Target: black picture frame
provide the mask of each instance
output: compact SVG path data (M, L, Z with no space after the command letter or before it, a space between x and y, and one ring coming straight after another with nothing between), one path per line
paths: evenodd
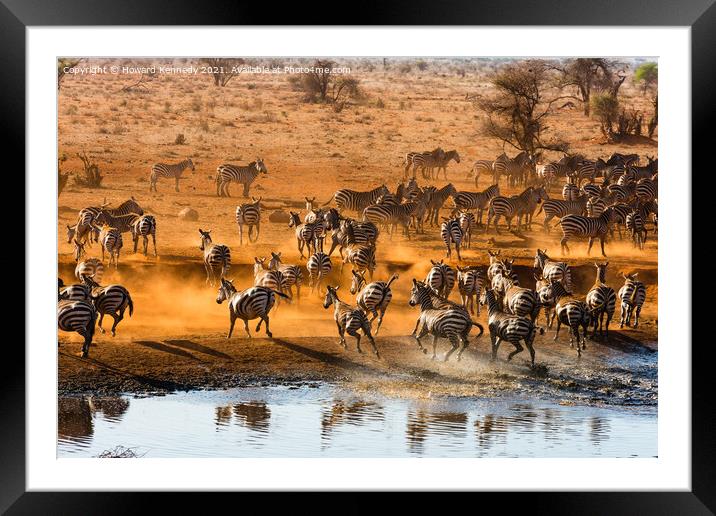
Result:
M443 2L416 0L409 2L365 2L350 15L338 16L334 5L291 3L272 4L207 0L197 3L184 0L64 0L1 0L0 5L0 45L5 73L0 74L0 99L4 121L3 142L7 149L25 149L25 29L30 26L195 25L340 24L348 20L359 25L434 25L681 26L691 27L692 119L692 142L693 168L713 169L713 122L716 69L712 53L716 48L716 7L713 0L610 0L476 1L462 0ZM709 372L714 354L712 342L708 340L692 348L692 487L691 492L548 493L508 494L510 508L558 514L712 514L716 509L716 498L713 487L716 474L716 454L714 448L714 411L711 406L712 389ZM151 506L148 497L161 497L163 512L188 507L186 495L173 494L91 493L28 493L25 488L25 349L7 345L0 379L2 406L0 453L2 476L0 483L0 511L9 513L117 514ZM355 493L341 497L341 508L363 512L374 509L373 504L358 499ZM427 507L423 496L414 494L402 503L404 511ZM505 495L479 494L480 507L487 509L490 501L505 504ZM227 499L227 495L206 493L214 502ZM24 169L24 152L13 152L19 158L18 169ZM669 342L687 349L689 342ZM242 501L247 508L260 499ZM690 207L684 207L684 217L691 216ZM690 338L690 326L683 334ZM317 500L307 507L326 502Z

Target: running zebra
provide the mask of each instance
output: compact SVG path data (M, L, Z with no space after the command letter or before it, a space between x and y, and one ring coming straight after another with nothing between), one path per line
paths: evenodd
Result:
M447 362L452 353L458 351L456 361L460 361L462 354L469 345L469 334L473 326L477 326L480 330L478 338L484 333L484 328L480 323L473 321L467 311L461 307L455 308L449 307L437 309L433 307L436 300L440 302L439 296L426 284L413 279L413 285L408 305L420 307L420 314L413 334L421 351L427 353L426 349L422 346L421 339L430 333L432 337L433 351L431 359L435 361L437 342L439 338L449 339L452 346L445 354L443 361Z
M480 175L485 174L490 176L494 176L494 162L489 160L478 160L473 164L472 171L475 176L475 187L479 189L479 179Z
M102 248L102 261L105 259L105 250L109 256L109 267L114 262L116 270L118 267L118 262L121 249L123 246L122 234L117 228L106 226L101 227L100 240Z
M156 220L154 216L150 215L143 215L135 220L132 226L132 235L134 246L134 253L137 253L138 241L141 236L143 240L143 255L147 257L148 239L150 235L152 238L154 249L154 256L157 257L156 238Z
M548 328L551 329L556 315L555 309L556 307L556 302L554 294L553 284L562 283L558 282L547 280L540 274L533 274L536 281L535 289L541 305L544 309L545 315L545 320Z
M626 215L625 225L630 234L631 234L634 246L639 248L640 250L644 250L647 237L647 230L645 226L644 220L638 210L635 210Z
M512 314L530 318L534 324L541 308L541 303L539 297L536 292L530 289L518 286L508 275L500 273L493 278L492 287L493 291L501 297L504 311Z
M531 186L518 195L510 197L498 196L491 199L489 204L487 226L486 224L485 233L489 230L490 222L494 220L495 232L499 234L498 222L500 217L504 217L507 223L508 230L511 230L512 219L516 216L518 218L517 229L519 230L522 224L522 218L526 216L526 224L530 222L531 216L537 204L542 200L547 198L544 187L535 188Z
M572 291L572 283L571 270L566 262L551 260L547 254L547 249L543 250L537 249L533 266L547 282L552 281L557 281L563 283L567 291Z
M477 218L479 224L482 224L483 211L487 209L491 200L500 195L499 187L497 184L493 184L481 192L471 192L465 191L457 192L453 197L453 201L456 209L463 210L477 210L478 215Z
M116 329L119 323L123 320L125 311L128 307L130 317L132 316L134 307L132 299L127 289L120 285L115 284L102 287L92 278L85 276L83 279L86 286L91 289L91 295L94 306L99 316L97 324L100 331L103 335L105 331L102 326L103 319L105 315L109 315L113 318L114 322L110 331L113 338L116 334Z
M618 292L618 296L620 301L620 329L625 325L629 327L633 315L635 319L634 324L634 330L638 327L640 313L646 298L646 288L644 284L636 279L638 273L634 273L629 275L622 274L625 282Z
M255 262L253 271L254 277L254 286L261 286L266 287L275 291L283 293L287 290L286 281L281 271L277 270L269 270L265 257L254 257ZM276 305L278 306L279 302L278 299Z
M203 260L207 276L206 283L213 286L217 278L223 279L229 271L231 263L231 259L230 250L228 246L221 244L213 244L210 234L211 230L206 231L199 229L201 243L199 249L203 251Z
M244 225L248 226L248 243L256 242L259 238L261 214L261 209L260 205L262 197L257 198L252 197L252 203L246 203L239 205L236 209L236 221L239 229L240 239L240 245L243 245L243 227ZM252 233L255 228L255 238L252 239Z
M520 341L524 342L530 353L531 367L535 367L535 360L534 339L538 328L529 318L506 313L500 307L493 289L485 289L480 299L481 304L486 304L488 308L488 326L491 342L491 360L496 360L499 346L503 340L511 343L516 349L508 355L508 362L517 354L524 351ZM544 331L540 326L539 331L543 335Z
M88 301L92 302L92 292L91 287L84 283L86 280L82 277L82 283L65 286L63 283L58 286L58 300Z
M104 272L104 264L97 258L90 258L80 262L79 261L75 269L75 277L81 282L83 281L83 277L86 276L92 278L95 282L101 283Z
M268 337L273 338L269 326L269 313L276 301L276 296L288 299L288 295L260 286L255 286L242 291L237 291L233 284L233 280L228 280L222 277L220 281L220 285L216 301L219 305L224 301L228 301L230 318L230 326L226 339L231 338L236 320L241 318L244 322L245 328L248 338L252 338L248 326L248 320L260 319L254 331L259 332L262 323L265 323L265 332Z
M298 213L293 212L289 212L290 216L288 226L295 228L295 233L298 250L300 254L300 259L304 259L303 249L305 248L309 255L316 250L316 235L319 224L318 222L310 223L302 223Z
M359 222L352 219L342 219L337 230L331 233L332 243L328 255L330 256L337 246L343 259L343 249L351 245L375 245L379 234L377 226L370 222Z
M596 270L596 278L595 283L589 291L586 297L586 304L591 313L593 323L594 327L592 337L596 336L598 326L600 335L604 335L608 337L609 326L614 314L616 302L616 295L613 289L606 284L606 272L609 262L599 263L594 262ZM604 326L604 317L606 314L606 323Z
M338 297L337 292L339 286L333 287L327 285L327 292L322 306L326 309L334 306L334 319L337 325L340 339L339 343L344 349L348 348L345 340L345 333L347 333L356 339L356 347L358 352L362 353L360 346L361 335L357 333L360 329L370 342L376 357L380 359L380 356L373 337L371 333L371 325L365 313L360 309L341 301Z
M336 205L339 210L352 211L362 213L365 208L376 203L377 200L382 196L390 193L387 187L384 184L370 191L358 191L347 189L341 189L336 191L333 195L323 206L325 206L335 199Z
M454 246L459 261L463 261L460 254L460 249L463 237L463 233L461 227L460 222L458 218L453 218L449 219L443 218L443 221L441 225L441 237L447 249L446 256L449 260L451 257L451 246Z
M354 271L367 271L371 280L373 279L373 274L376 267L375 246L351 245L346 248L348 249L341 265L341 275L343 271L343 266L347 263L352 263Z
M561 225L563 236L560 242L563 253L569 254L569 248L567 243L570 239L577 238L588 238L589 243L587 254L590 253L595 237L600 240L602 256L606 257L604 246L605 240L615 219L615 214L614 207L610 206L598 217L586 217L578 215L569 215L562 217L559 223Z
M461 299L463 307L473 315L475 312L475 300L478 300L477 307L477 314L480 315L480 307L479 300L482 291L486 284L486 280L485 273L480 269L470 266L462 268L457 266L457 279L458 289Z
M150 191L158 192L156 186L159 178L175 178L175 191L179 193L179 182L182 177L183 171L188 168L193 172L195 171L195 167L191 158L182 161L176 164L171 164L157 163L152 165L149 178L150 187Z
M367 316L370 312L373 316L369 323L371 323L378 317L378 323L375 334L377 336L381 327L385 313L392 299L392 291L390 287L393 282L398 278L398 274L393 274L387 282L382 281L367 283L365 276L365 271L354 271L352 273L352 280L350 291L352 295L357 295L356 299L357 305Z
M88 357L90 346L93 338L97 314L93 304L89 301L79 300L60 300L57 307L58 329L64 331L77 333L84 337L84 341L81 354L82 358Z
M240 165L224 164L217 167L216 182L216 195L230 197L229 190L229 186L232 181L243 185L243 197L248 198L250 186L260 174L268 174L267 169L262 159L258 156L256 160L244 166Z
M303 273L301 267L297 265L293 265L283 264L281 260L281 252L275 253L271 251L271 258L268 264L268 269L271 270L280 271L283 275L285 288L289 296L293 298L293 293L291 289L295 284L296 290L296 298L300 299L300 290L303 280Z
M312 294L317 288L319 295L323 280L330 274L332 267L330 257L324 253L319 251L310 256L307 263L307 269L309 273L309 284Z
M437 292L443 299L448 299L451 292L454 287L456 278L456 271L446 264L441 260L438 262L430 260L432 266L425 279L425 283Z
M543 225L546 232L550 233L550 226L549 222L555 217L560 218L570 214L579 215L584 215L587 211L587 207L588 199L586 195L580 195L574 200L547 199L541 205L537 215L544 211L545 217Z
M568 292L560 282L552 281L553 296L556 302L555 310L557 321L557 327L553 341L557 341L562 323L570 328L570 347L574 347L573 337L576 341L578 356L581 356L581 351L586 348L586 339L588 328L591 323L591 312L586 303L583 301L573 298L571 292ZM582 330L581 347L579 329L581 325Z
M437 189L431 192L428 202L428 220L430 225L437 226L439 223L439 213L445 203L450 196L455 196L457 192L453 184L449 183L440 189Z

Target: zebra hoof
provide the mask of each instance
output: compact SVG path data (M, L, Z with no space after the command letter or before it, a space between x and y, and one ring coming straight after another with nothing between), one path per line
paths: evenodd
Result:
M107 332L102 328L100 326L99 331L100 329L100 333L104 334Z
M116 332L114 330L112 331L111 332L112 337L115 337L116 336Z
M269 338L272 338L272 333L270 332L268 332L266 333Z

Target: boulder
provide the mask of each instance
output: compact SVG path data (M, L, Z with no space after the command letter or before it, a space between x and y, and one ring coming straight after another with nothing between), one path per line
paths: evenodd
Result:
M268 218L270 222L277 223L288 223L290 220L290 215L288 212L281 210L276 210L271 213Z
M199 215L197 211L189 207L186 207L179 212L178 217L181 219L189 221L198 221Z

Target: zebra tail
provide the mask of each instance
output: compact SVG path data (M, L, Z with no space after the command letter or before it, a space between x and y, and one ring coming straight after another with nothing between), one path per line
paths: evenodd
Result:
M470 321L473 326L477 326L480 330L480 332L477 337L480 337L484 332L484 327L479 323L475 321L471 320Z
M393 274L389 281L387 283L387 288L388 286L389 288L393 281L399 278L398 274Z
M134 308L133 301L128 291L127 293L127 297L129 310L130 318L133 314L133 310Z
M332 202L335 196L335 193L334 193L329 200L325 202L325 203L321 205L323 206L327 206L330 202Z
M284 293L283 292L271 289L270 289L272 292L280 297L287 299L290 299L289 296Z

